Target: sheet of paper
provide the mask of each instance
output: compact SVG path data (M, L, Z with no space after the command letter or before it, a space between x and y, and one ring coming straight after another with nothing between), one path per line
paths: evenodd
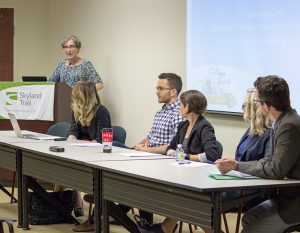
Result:
M101 147L104 145L100 143L91 142L89 143L71 143L68 145L79 147Z
M131 157L149 157L164 156L164 155L152 153L144 152L138 152L134 153L130 152L128 153L120 153L120 155Z
M234 176L239 177L245 179L249 179L258 178L258 177L243 173L238 171L233 170L231 171L230 171L224 174L230 176Z
M45 140L53 140L61 137L58 136L33 136L36 137L31 139Z

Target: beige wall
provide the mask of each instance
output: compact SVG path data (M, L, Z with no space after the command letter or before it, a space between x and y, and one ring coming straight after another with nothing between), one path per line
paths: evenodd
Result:
M108 107L111 113L113 124L124 126L128 133L127 144L133 145L146 136L151 126L155 112L161 107L157 102L155 94L155 87L158 75L162 72L174 72L182 76L185 84L185 32L186 4L184 0L53 0L22 0L9 1L15 3L18 9L16 26L21 28L16 37L18 49L16 74L24 73L29 74L43 74L50 76L59 60L65 57L59 43L66 34L77 34L83 43L81 56L92 61L105 83L105 87L100 94L104 104ZM214 115L209 114L208 118L215 127L217 137L224 146L224 154L232 157L236 146L246 127L241 117ZM36 27L31 27L32 23ZM31 32L29 36L27 30Z
M20 81L22 75L47 75L49 56L49 42L48 38L49 32L49 9L48 0L27 0L23 1L17 0L0 0L0 7L7 8L14 8L15 33L14 44L14 81Z

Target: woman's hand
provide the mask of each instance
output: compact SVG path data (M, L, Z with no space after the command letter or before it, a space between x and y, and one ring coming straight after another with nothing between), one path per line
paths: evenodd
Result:
M73 135L69 135L68 138L68 140L77 140L77 137Z
M176 151L173 151L168 154L170 155L168 156L175 157L176 153Z

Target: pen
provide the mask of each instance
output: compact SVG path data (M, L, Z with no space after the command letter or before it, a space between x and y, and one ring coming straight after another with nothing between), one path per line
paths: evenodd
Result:
M189 161L187 162L178 162L179 165L190 164L192 163Z

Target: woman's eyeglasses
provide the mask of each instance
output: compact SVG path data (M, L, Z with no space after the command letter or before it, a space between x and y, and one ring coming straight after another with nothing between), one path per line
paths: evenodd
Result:
M66 50L68 49L72 50L76 48L76 46L72 45L68 46L66 46L62 47Z

